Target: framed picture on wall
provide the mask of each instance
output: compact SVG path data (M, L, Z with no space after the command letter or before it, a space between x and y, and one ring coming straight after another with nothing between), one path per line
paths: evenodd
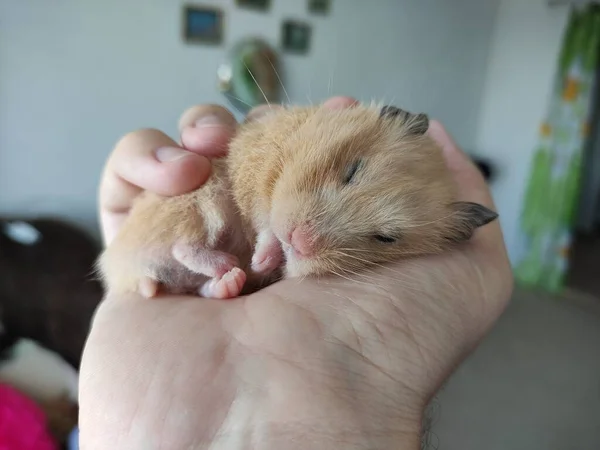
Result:
M282 45L284 50L291 53L304 54L308 52L310 48L312 30L308 24L293 20L288 20L283 23L282 30Z
M331 5L331 0L308 0L308 8L310 13L314 14L325 15L329 13Z
M223 40L223 14L220 9L188 5L184 7L183 16L183 36L186 42L191 43L197 43L215 45L221 44Z
M265 11L269 9L271 1L269 0L236 0L237 6L244 8L257 10L261 11Z

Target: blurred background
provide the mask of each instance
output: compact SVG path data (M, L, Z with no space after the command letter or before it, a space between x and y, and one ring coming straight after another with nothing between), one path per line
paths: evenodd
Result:
M74 0L0 0L0 269L0 356L0 380L26 394L66 421L52 428L55 439L65 442L75 420L65 398L76 404L76 373L90 318L103 293L90 276L91 265L99 250L96 195L102 166L120 136L141 127L156 127L176 138L178 116L192 104L219 103L232 108L240 119L246 105L258 101L239 62L256 60L255 73L261 73L260 58L246 39L258 38L269 47L287 93L279 93L266 73L264 89L284 102L314 104L333 95L349 95L365 101L377 100L427 114L443 122L462 147L485 169L494 195L518 284L513 302L491 335L446 385L430 409L428 447L444 449L600 449L600 129L597 125L600 99L596 85L600 39L600 12L592 2L560 0L208 0L191 3L169 0L105 0L101 2Z

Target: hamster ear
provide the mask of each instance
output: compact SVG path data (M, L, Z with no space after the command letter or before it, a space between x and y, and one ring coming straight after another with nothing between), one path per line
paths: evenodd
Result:
M454 242L458 243L470 240L476 230L494 221L499 217L497 213L480 204L469 202L457 202L452 205L454 212L450 234L447 238Z
M393 119L400 119L407 129L407 134L417 136L424 135L427 131L429 127L429 117L425 114L414 114L396 107L395 106L385 105L380 112L380 118Z

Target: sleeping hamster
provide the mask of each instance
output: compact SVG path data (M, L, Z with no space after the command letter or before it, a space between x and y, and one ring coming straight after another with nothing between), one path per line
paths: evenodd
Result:
M119 234L100 259L99 268L107 287L116 291L138 290L145 296L154 296L161 285L169 292L187 293L195 292L205 297L228 298L254 291L280 278L355 273L368 267L409 257L443 252L471 237L476 229L496 219L498 215L481 205L457 201L457 190L439 147L426 133L429 124L426 114L415 115L391 106L358 105L353 108L334 110L323 107L296 107L267 114L259 119L242 125L231 143L229 157L214 162L213 174L207 184L192 193L172 198L146 194L139 199Z

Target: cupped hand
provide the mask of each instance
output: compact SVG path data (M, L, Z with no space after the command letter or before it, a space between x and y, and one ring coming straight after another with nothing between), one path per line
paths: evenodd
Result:
M478 230L471 242L445 255L401 262L352 280L333 278L321 280L283 280L253 295L227 302L185 297L170 297L149 301L133 295L126 298L107 297L98 310L83 357L80 382L80 436L82 449L290 449L418 449L423 411L429 399L495 323L510 298L513 281L500 227L497 221ZM100 191L102 221L107 242L112 238L136 195L145 188L171 196L200 186L209 174L210 162L202 156L223 155L236 123L223 108L209 107L224 120L207 128L200 126L206 106L188 110L181 120L181 142L180 146L158 131L143 130L123 138L109 159ZM429 132L442 145L448 164L460 186L461 200L477 202L494 209L490 193L481 174L438 122L432 121ZM184 151L185 157L162 163L156 156L158 147ZM329 99L328 107L350 107L355 101L347 98Z

